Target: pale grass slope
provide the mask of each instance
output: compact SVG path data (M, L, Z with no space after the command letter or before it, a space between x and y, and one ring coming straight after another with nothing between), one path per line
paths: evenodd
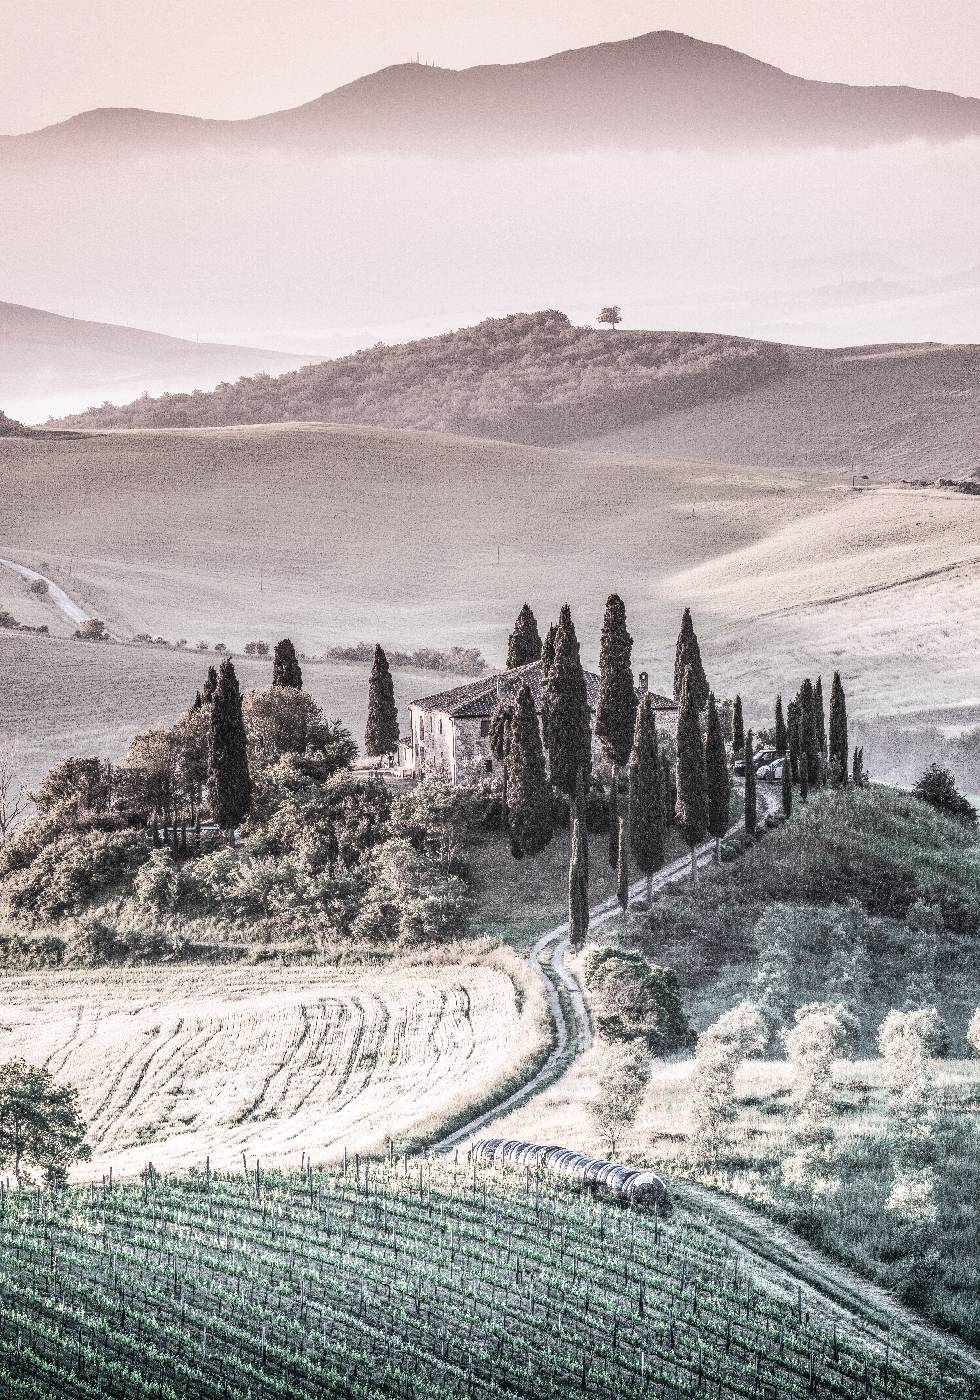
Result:
M380 1152L392 1138L397 1146L444 1123L468 1103L484 1100L541 1049L543 1030L541 998L516 957L457 949L456 965L320 970L235 968L124 970L10 976L3 984L2 1059L23 1056L77 1086L94 1159L78 1169L78 1177L134 1176L150 1161L161 1171L205 1166L235 1169L244 1154L269 1166L336 1161L344 1152Z

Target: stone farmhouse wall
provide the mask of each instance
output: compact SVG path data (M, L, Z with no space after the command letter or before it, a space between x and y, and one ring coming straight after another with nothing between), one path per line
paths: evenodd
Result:
M501 764L492 757L489 745L489 720L485 718L453 718L439 711L424 710L412 705L412 739L415 758L415 775L439 777L451 782L461 784L477 783L491 777L500 776ZM592 748L593 768L595 772L604 772L607 768L600 744L593 733Z

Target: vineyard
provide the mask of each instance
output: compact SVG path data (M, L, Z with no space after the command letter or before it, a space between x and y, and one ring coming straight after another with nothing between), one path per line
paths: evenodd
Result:
M154 1400L305 1397L452 1397L508 1394L531 1397L828 1397L909 1400L969 1395L969 1384L896 1331L887 1335L819 1311L793 1284L759 1286L731 1246L700 1218L677 1212L667 1220L595 1199L563 1181L398 1158L288 1174L199 1172L173 1179L148 1171L141 1184L102 1183L53 1192L17 1190L0 1198L0 1378L4 1396L112 1397Z
M234 1166L244 1151L270 1165L299 1165L301 1152L321 1163L338 1157L345 1143L354 1151L383 1151L389 1138L409 1144L417 1133L452 1122L460 1107L488 1097L538 1051L543 1040L541 995L520 960L497 954L494 964L461 955L456 965L343 970L274 968L121 969L8 976L3 980L4 1054L44 1064L58 1077L76 1085L94 1156L85 1173L135 1177L151 1160L158 1169L188 1168L210 1158L212 1166Z

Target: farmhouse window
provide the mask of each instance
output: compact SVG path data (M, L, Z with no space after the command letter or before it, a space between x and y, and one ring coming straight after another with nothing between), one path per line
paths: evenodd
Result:
M485 760L485 770L487 774L493 774L493 760L489 758Z
M481 737L485 737L489 736L490 730L490 719L482 719L480 723L480 733Z

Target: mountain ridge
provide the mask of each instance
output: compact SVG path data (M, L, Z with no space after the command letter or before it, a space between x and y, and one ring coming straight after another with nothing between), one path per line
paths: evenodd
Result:
M0 149L9 154L98 152L105 147L259 149L434 151L444 154L465 150L578 149L583 147L658 148L723 148L743 144L769 146L862 146L908 140L949 141L980 135L980 99L904 85L860 86L802 78L737 50L674 31L662 30L510 64L476 65L460 70L417 64L395 64L364 75L294 107L241 119L215 119L136 108L95 108L30 132L0 138Z

